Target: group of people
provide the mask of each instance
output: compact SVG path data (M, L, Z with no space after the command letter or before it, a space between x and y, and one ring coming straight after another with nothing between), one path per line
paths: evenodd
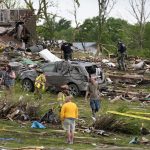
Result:
M78 120L79 115L78 110L78 106L73 102L72 101L73 96L69 95L69 91L68 93L69 88L67 85L63 85L62 87L61 85L62 90L59 94L58 92L58 97L57 99L60 105L60 119L62 120L62 124L67 136L66 143L71 144L73 144L74 140L75 122L77 118ZM91 111L92 113L92 117L95 122L96 120L96 113L99 111L100 107L100 96L99 87L95 77L89 76L89 82L85 97L85 101L89 101L87 100L89 99Z
M117 47L117 57L118 55L117 61L118 65L118 69L121 70L125 71L126 70L126 66L125 59L127 55L126 50L126 45L120 40L118 40ZM72 60L72 55L73 51L71 47L74 45L71 43L63 42L61 46L61 50L63 53L63 57L66 61L71 60Z
M59 88L61 88L60 92L59 92L57 97L58 107L60 115L60 120L61 118L63 127L67 134L67 141L65 141L69 144L73 144L74 140L75 122L76 119L78 119L78 109L77 105L73 102L72 101L72 94L71 96L69 92L69 88L67 85L63 85ZM92 114L92 117L95 122L96 119L96 113L99 111L100 107L100 93L99 86L95 77L94 77L89 74L89 80L87 90L85 96L85 101L89 101ZM3 76L0 79L0 85L3 82L6 88L10 93L12 88L13 87L16 76L10 65L7 65L4 72ZM46 83L46 78L43 72L41 71L39 71L39 75L37 77L35 81L35 94L37 94L39 99L43 98L42 97L42 91L46 90L45 89ZM126 68L124 61L126 52L126 48L122 42L118 42L118 57L117 62L118 60L119 69L123 70L127 69ZM67 60L72 59L72 51L69 44L67 43L65 44L63 44L61 48L64 52L64 59Z

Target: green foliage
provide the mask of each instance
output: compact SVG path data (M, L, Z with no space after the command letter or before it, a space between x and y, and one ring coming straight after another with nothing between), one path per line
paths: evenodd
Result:
M138 56L144 58L150 58L150 49L141 49L143 50L139 49L128 49L128 55Z
M73 40L73 36L72 36L74 32L74 29L72 28L67 29L65 31L65 29L60 31L60 32L55 31L54 36L55 34L55 39L60 40L61 39L65 40L69 42L72 42Z
M150 49L150 43L149 45L150 41L150 22L148 22L145 27L144 41L144 48L146 48ZM150 55L149 54L149 56L150 56Z
M56 21L55 25L56 23L55 27L55 31L60 32L63 30L66 30L71 27L71 21L65 20L67 19L61 18L63 19L60 19L58 23Z
M117 47L116 46L118 39L122 40L126 45L130 55L131 54L132 54L144 57L149 57L150 55L149 48L150 50L150 22L149 22L145 25L145 29L143 45L143 51L137 49L141 49L140 48L138 32L139 32L139 25L136 24L134 25L129 24L127 21L120 19L116 19L112 17L108 18L103 26L103 32L101 36L101 41L104 47L110 51L111 52L115 52ZM38 26L37 28L37 32L39 36L43 37L46 39L54 39L58 40L63 39L71 42L75 40L75 41L80 42L97 42L98 40L98 17L95 17L87 19L80 25L78 29L71 27L71 21L69 21L63 18L58 21L55 20L55 16L53 17L49 16L49 21L44 23L42 26ZM73 36L75 31L76 32L75 37Z

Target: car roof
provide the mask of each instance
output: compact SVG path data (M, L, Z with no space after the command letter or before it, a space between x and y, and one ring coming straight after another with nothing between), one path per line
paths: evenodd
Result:
M77 65L82 66L91 66L95 64L95 63L88 62L84 61L71 61L72 66L73 65L75 65L79 66Z

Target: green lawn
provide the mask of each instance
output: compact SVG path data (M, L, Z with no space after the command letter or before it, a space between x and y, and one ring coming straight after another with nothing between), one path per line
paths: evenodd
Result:
M0 146L3 147L16 148L32 146L44 146L45 148L64 149L68 147L72 149L79 150L102 148L106 146L111 148L112 146L127 147L135 147L136 150L139 146L143 149L148 149L149 147L143 144L133 145L128 144L131 139L136 136L140 138L142 137L141 135L131 135L119 133L111 133L109 137L102 136L93 134L83 133L77 130L75 136L75 142L73 145L69 145L65 144L64 132L60 126L48 125L46 129L34 129L30 128L32 122L25 122L4 120L0 120L0 138L13 138L12 140L6 141L0 140ZM105 114L109 110L115 110L124 112L127 111L131 111L150 112L150 105L143 106L138 102L133 102L129 103L121 100L114 103L110 103L108 99L103 98L101 102L101 110L97 115ZM52 107L52 103L56 101L56 95L49 93L43 93L43 100L39 101L35 101L33 93L28 93L22 92L19 84L18 83L15 89L15 93L13 96L12 101L18 101L20 95L24 95L24 100L32 104L36 102L40 104L39 114L40 116L47 112L50 107ZM89 103L84 101L84 97L73 98L77 104L79 109L80 118L84 118L88 126L92 124L91 113ZM123 117L127 122L131 122L139 127L143 122L146 127L150 129L149 125L149 121L147 121L131 118ZM1 93L1 101L3 98L3 93ZM144 136L149 139L150 139L150 136ZM119 115L118 118L122 118Z

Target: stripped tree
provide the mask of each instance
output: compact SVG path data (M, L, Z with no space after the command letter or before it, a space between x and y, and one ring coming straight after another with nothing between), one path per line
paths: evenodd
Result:
M73 41L77 40L76 39L76 35L78 34L79 30L79 24L77 16L77 10L80 6L80 4L78 0L73 0L73 7L74 7L73 11L72 15L73 13L75 24L75 30L73 36Z
M99 13L98 18L98 46L97 53L98 55L101 51L102 53L103 47L102 49L102 44L103 38L102 40L103 31L106 20L111 11L116 3L116 0L98 0Z
M147 20L148 19L150 15L150 10L148 13L148 8L145 7L149 5L146 4L148 4L148 0L129 0L129 1L132 11L131 13L136 20L137 22L138 27L139 27L138 33L138 37L137 41L138 39L139 48L142 49L143 47L144 37L145 27Z
M54 34L54 30L55 26L54 28L55 23L55 19L57 16L58 15L54 14L48 12L48 8L53 7L54 7L54 4L52 0L38 0L38 9L35 9L33 0L24 0L28 8L32 10L36 16L36 18L37 22L41 20L41 19L44 20L44 24L45 24L47 25L42 27L47 29L45 30L48 30L51 34L50 33L51 37L48 37L52 39Z

